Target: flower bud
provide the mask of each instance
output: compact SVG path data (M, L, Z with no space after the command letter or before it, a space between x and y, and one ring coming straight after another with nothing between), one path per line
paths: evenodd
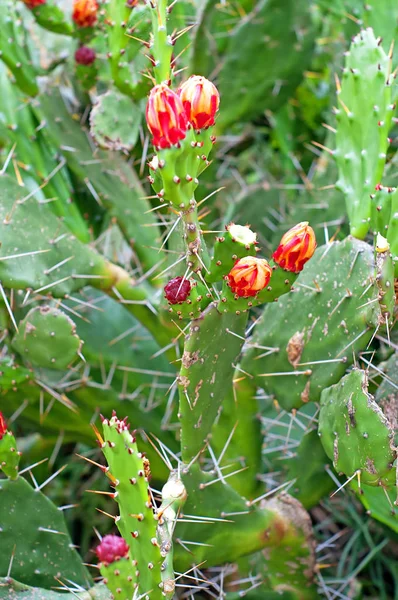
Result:
M190 122L196 131L214 125L214 119L219 107L220 100L219 93L215 85L204 77L193 75L184 83L179 88L178 93L181 99L189 122Z
M146 111L146 119L148 127L153 136L153 145L158 148L169 148L185 138L188 127L188 121L181 101L178 95L169 88L166 84L163 83L156 86L151 90L148 101Z
M6 422L2 413L0 411L0 440L2 439L7 431L7 427Z
M129 547L123 538L119 536L115 535L105 535L102 540L95 550L97 556L101 563L110 564L126 556L129 551Z
M75 55L75 60L77 64L86 66L90 66L95 61L96 57L96 52L92 49L86 46L81 46L76 50Z
M46 3L46 0L23 0L24 3L27 7L28 8L32 10L33 9L37 7Z
M272 257L275 263L285 270L295 273L302 271L305 263L313 256L316 246L316 238L313 229L309 226L308 222L301 222L284 234L277 249L274 253Z
M252 297L267 286L271 278L272 270L269 264L265 259L260 259L252 256L248 256L238 260L227 276L229 285L233 293L241 297Z
M72 19L78 27L90 27L94 26L97 20L97 14L99 6L96 0L74 0Z
M169 303L173 305L182 303L189 297L191 290L191 286L190 281L181 277L176 277L168 282L164 289L165 297Z

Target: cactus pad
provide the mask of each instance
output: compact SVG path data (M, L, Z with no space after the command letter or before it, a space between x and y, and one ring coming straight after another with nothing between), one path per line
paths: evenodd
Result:
M139 107L133 104L130 98L113 90L99 97L91 112L90 119L90 130L95 142L101 147L113 151L123 151L127 152L131 150L137 141L141 119L141 113Z

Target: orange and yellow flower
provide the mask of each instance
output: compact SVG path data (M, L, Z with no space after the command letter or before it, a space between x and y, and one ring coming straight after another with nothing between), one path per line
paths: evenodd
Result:
M248 256L238 260L228 275L228 284L233 293L241 297L252 297L267 286L270 280L272 274L272 270L268 262L264 259Z
M146 119L148 127L153 136L153 145L158 148L169 148L185 138L188 127L188 121L181 101L178 95L163 83L156 86L151 90L146 109Z
M275 263L285 270L295 273L301 272L305 264L313 255L316 248L316 238L313 229L309 226L308 222L301 222L292 228L283 236L277 249L274 253L272 257Z
M218 110L220 101L219 92L213 83L201 76L193 75L186 82L182 84L178 90L179 95L183 104L188 120L196 131L214 125L215 120L215 116Z
M99 6L96 0L74 0L72 19L78 27L93 27L97 21L98 13Z

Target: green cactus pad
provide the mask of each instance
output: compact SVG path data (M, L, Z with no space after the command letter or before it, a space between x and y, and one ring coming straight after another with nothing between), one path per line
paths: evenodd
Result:
M0 278L4 286L17 289L47 290L57 297L81 288L96 279L102 281L107 279L102 274L105 267L105 260L88 246L78 241L48 209L45 204L40 204L27 193L26 188L22 188L7 175L0 175L0 236L2 243L0 250Z
M361 493L359 493L358 483L354 480L350 483L350 487L357 493L357 498L361 501L366 510L368 515L387 526L393 531L398 534L398 510L396 502L396 489L387 490L379 486L377 487L365 485L361 486Z
M130 600L134 595L135 588L134 587L132 575L133 569L132 563L130 558L122 558L108 565L101 563L100 568L101 575L104 577L104 582L111 592L114 598L118 598L121 600Z
M389 244L384 237L378 233L375 248L376 278L376 283L378 291L378 297L381 315L381 321L388 329L393 323L393 318L395 306L394 271L394 265Z
M294 293L283 296L277 303L269 304L265 307L262 317L254 331L253 344L242 360L241 366L243 370L253 375L257 384L275 397L281 406L287 410L300 407L303 403L319 400L322 389L340 380L353 360L353 352L365 348L379 322L380 314L377 302L377 292L374 285L374 264L373 249L363 242L348 237L342 242L334 242L326 246L319 247L296 281Z
M220 314L214 305L210 305L199 319L192 321L185 343L181 369L177 380L178 384L180 401L179 410L179 416L181 424L181 443L182 455L184 462L190 462L195 455L203 449L219 412L234 370L234 364L240 352L243 341L242 338L248 317L244 314L238 317L234 314Z
M42 27L50 31L64 35L73 35L73 25L65 19L65 14L57 5L47 2L45 3L33 8L32 12L38 24Z
M76 326L70 317L62 311L48 305L32 308L19 324L18 332L14 336L12 343L13 347L27 363L39 367L62 370L66 368L77 359L82 347L82 342L76 334Z
M162 557L157 540L157 525L151 500L148 481L150 474L147 466L138 450L135 438L130 433L125 421L119 421L115 415L109 421L105 419L103 423L104 441L99 438L102 450L109 466L108 474L116 490L115 499L118 504L120 514L116 521L117 526L123 538L130 547L131 567L132 584L138 588L139 594L149 593L151 599L162 598L162 580L161 571Z
M387 234L387 238L390 244L390 249L392 254L394 265L394 273L396 278L398 278L398 192L395 192L391 200L391 214Z
M0 544L2 550L0 554L0 576L4 577L8 574L9 562L15 549L15 553L12 568L12 576L23 584L39 586L51 589L54 585L54 577L62 578L85 588L90 587L92 580L87 570L83 565L80 557L72 545L66 526L63 514L49 499L44 496L40 490L36 490L29 485L25 479L20 477L15 480L0 480Z
M21 384L29 380L31 376L31 372L27 369L25 367L14 364L12 360L8 358L2 358L0 361L0 392L6 392L11 389L15 390Z
M371 197L377 184L381 182L389 143L388 136L394 111L394 107L392 103L390 75L391 69L391 59L384 51L372 29L368 28L354 37L347 57L340 90L338 85L338 106L335 112L337 121L336 148L334 153L339 169L339 179L337 185L345 194L347 210L349 216L351 234L363 240L369 229L373 210ZM374 223L373 228L378 229L378 224Z
M244 227L230 222L226 227L226 233L216 238L212 257L209 268L209 273L206 274L206 280L210 282L222 281L223 277L228 274L238 259L248 256L256 256L256 235L248 226Z
M135 145L138 137L142 114L140 108L134 104L130 98L114 90L111 90L99 97L91 112L90 119L90 131L97 145L105 149L113 151L120 151L129 152Z
M398 351L396 351L389 359L386 363L382 363L379 368L385 375L375 393L375 399L382 409L385 415L391 424L395 432L395 443L398 447Z
M0 470L2 470L6 476L14 480L18 474L18 469L20 458L20 453L18 452L15 437L11 431L7 431L0 440ZM1 508L1 501L0 506Z
M321 405L318 431L322 444L336 471L350 477L359 471L361 480L364 484L377 486L381 485L386 486L395 484L395 472L393 465L398 453L393 444L393 431L391 425L379 407L368 392L367 372L355 368L338 383L324 390L321 395Z
M107 587L101 583L84 592L58 592L41 588L31 587L20 583L12 578L0 578L0 600L74 600L78 597L78 600L111 600L111 596ZM67 581L65 584L65 591L69 588Z

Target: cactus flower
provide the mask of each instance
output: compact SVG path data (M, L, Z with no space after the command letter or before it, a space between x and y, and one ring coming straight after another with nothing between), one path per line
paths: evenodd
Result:
M0 411L0 440L2 439L7 431L7 426L6 422L2 413Z
M267 286L271 278L272 270L269 264L265 259L260 259L252 256L248 256L238 260L233 267L227 277L228 284L234 294L236 294L240 297L252 297Z
M314 231L307 222L301 222L284 234L277 249L273 255L273 261L283 269L295 273L301 272L305 264L313 255L317 245Z
M150 93L146 110L146 119L148 127L153 136L153 145L158 148L169 148L185 138L188 127L188 121L181 101L178 95L169 88L165 83L154 86Z
M24 3L27 7L28 8L32 10L33 9L37 7L46 3L46 0L23 0Z
M96 57L96 52L92 49L86 46L81 46L76 50L75 55L75 60L77 64L86 66L90 66L95 61Z
M96 0L74 0L72 19L78 27L90 27L94 26L97 20L97 14L99 6Z
M176 277L168 282L164 289L165 297L169 303L173 305L182 303L189 297L191 290L191 285L189 281L180 277Z
M123 538L119 536L115 535L105 535L100 544L96 547L95 551L97 556L101 563L110 564L124 557L128 554L129 547Z
M178 93L181 99L188 119L196 131L214 125L215 117L219 107L220 99L218 90L212 82L201 76L193 75L184 83L179 88Z

